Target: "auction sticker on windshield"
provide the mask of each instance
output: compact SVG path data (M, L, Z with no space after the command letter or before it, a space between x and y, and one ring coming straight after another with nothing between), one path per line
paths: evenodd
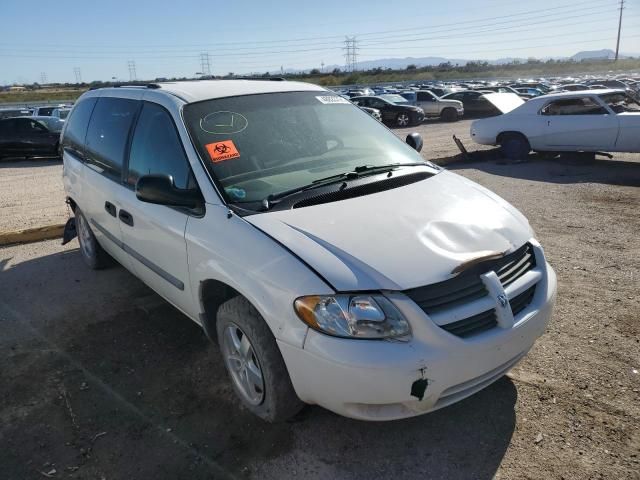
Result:
M351 103L347 100L339 96L316 96L316 97L321 103L326 104L348 104Z
M240 157L240 155L233 141L231 140L227 140L223 141L206 144L205 146L213 163L217 163L228 160L233 159Z

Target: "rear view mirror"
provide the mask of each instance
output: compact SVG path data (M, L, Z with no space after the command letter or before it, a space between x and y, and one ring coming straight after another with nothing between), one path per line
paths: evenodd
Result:
M417 151L419 152L422 150L423 146L423 141L422 137L419 133L415 132L408 134L406 138L406 143Z
M144 202L172 206L184 207L194 209L202 205L202 197L197 189L179 189L175 187L172 176L168 175L153 174L140 177L137 182L135 189L137 198Z

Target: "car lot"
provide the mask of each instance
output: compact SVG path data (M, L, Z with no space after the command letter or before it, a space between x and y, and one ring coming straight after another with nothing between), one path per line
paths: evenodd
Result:
M548 161L532 155L527 163L502 161L490 147L481 152L476 163L460 163L450 134L457 134L471 151L468 120L452 124L429 121L421 126L394 131L400 136L419 130L425 139L424 157L441 163L503 196L529 218L559 278L558 302L551 326L522 364L507 377L465 401L429 415L399 422L372 424L342 418L316 407L307 408L297 422L270 426L238 407L216 348L208 343L201 331L121 267L93 273L83 266L75 242L63 248L55 241L0 248L0 396L0 435L3 445L0 462L8 478L69 478L363 478L369 476L411 478L640 478L640 344L638 338L640 254L637 233L640 229L640 158L636 155L615 155L614 159L583 162L569 158ZM47 205L63 220L66 216L60 179L61 163L0 163L1 179L15 186L11 198L26 212L22 223L39 221L35 212Z

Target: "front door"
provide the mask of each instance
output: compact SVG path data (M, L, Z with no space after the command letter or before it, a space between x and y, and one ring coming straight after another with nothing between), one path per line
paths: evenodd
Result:
M555 149L569 151L592 150L600 150L607 151L613 149L618 135L618 120L616 115L612 114L603 106L589 96L556 100L545 106L541 111L541 136L540 141L545 149Z
M185 233L188 218L194 213L186 209L148 203L138 200L135 193L135 184L141 176L151 174L166 174L172 177L177 189L197 188L174 123L169 113L160 105L145 101L131 140L126 185L119 214L123 242L131 256L136 275L163 297L191 317L197 317L198 312L194 309L189 278Z

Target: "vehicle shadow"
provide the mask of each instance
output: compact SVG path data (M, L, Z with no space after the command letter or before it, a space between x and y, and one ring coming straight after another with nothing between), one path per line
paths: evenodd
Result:
M435 163L444 165L448 170L469 169L477 169L493 175L504 176L526 180L563 184L586 183L598 183L625 186L640 186L640 161L630 161L597 157L591 160L582 159L579 155L561 155L554 158L550 158L541 154L530 154L525 161L513 161L503 158L498 149L491 149L474 152L470 152L469 158L465 160L462 154L451 157L432 159Z
M5 168L30 168L42 166L48 166L54 164L62 164L62 158L58 156L44 156L40 157L5 157L0 159L0 169Z
M291 422L273 425L265 423L240 406L232 390L217 347L208 341L199 327L153 293L121 266L97 272L86 269L77 250L54 253L16 264L13 253L0 249L0 289L6 296L6 304L0 307L0 384L4 392L4 408L22 412L10 422L0 422L0 437L11 440L3 470L12 478L24 478L34 473L27 468L34 458L56 459L57 470L80 467L80 472L105 472L112 478L126 478L134 474L139 478L184 478L171 472L190 472L189 478L211 478L218 467L240 477L285 479L290 478L493 479L514 433L517 392L513 383L506 377L466 400L436 412L401 421L370 423L343 418L319 407L308 406Z

